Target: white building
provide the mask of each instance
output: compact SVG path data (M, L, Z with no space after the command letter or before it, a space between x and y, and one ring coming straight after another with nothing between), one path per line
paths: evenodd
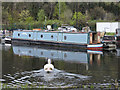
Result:
M108 32L115 33L117 28L120 28L120 22L97 22L96 25L96 30L100 32Z

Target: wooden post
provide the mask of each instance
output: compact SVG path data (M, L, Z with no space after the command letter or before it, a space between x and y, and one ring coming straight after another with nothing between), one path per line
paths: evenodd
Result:
M92 33L90 33L90 44L92 44Z
M93 59L92 61L93 58L93 54L90 54L90 62L91 66L92 64Z
M98 54L97 57L97 63L100 67L100 54Z
M101 43L100 34L100 32L98 32L97 35L97 43Z

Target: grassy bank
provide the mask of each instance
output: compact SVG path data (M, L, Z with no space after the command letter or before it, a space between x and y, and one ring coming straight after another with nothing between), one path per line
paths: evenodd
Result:
M109 85L98 85L100 86L96 85L87 85L73 86L68 87L66 86L60 86L50 87L42 85L38 86L40 85L33 85L35 84L30 85L26 84L22 85L24 84L18 84L20 85L16 84L17 85L13 84L15 85L10 85L6 83L1 83L0 81L0 89L6 89L15 88L19 89L24 88L29 89L27 88L32 88L36 89L34 88L38 89L41 88L39 89L50 88L58 88L56 89L65 88L75 88L73 89L78 88L84 88L88 89L86 88L93 89L118 89L119 90L120 88L118 85L111 85L113 84Z
M116 34L114 33L110 33L108 32L104 35L108 35L113 36Z

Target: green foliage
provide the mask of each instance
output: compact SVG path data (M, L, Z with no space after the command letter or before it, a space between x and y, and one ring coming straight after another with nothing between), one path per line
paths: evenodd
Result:
M38 21L42 23L44 20L45 22L45 13L43 9L40 9L38 13Z
M110 35L114 36L116 34L114 33L108 33L107 31L106 35Z
M68 8L61 14L60 21L61 19L64 23L64 24L68 23L66 24L70 24L72 17L72 11Z
M113 13L106 13L104 19L104 20L111 21L115 21L115 17Z
M14 23L14 21L11 15L9 13L8 16L8 20L10 24Z
M46 26L47 25L57 24L59 27L62 23L63 25L63 22L59 20L47 20L46 22Z
M31 17L27 17L26 20L26 24L34 23L33 22L33 17L29 16Z
M92 19L93 20L103 20L105 16L105 12L106 13L104 9L105 8L99 7L95 7L95 8L90 10L90 12L89 12Z
M108 2L103 2L99 3L99 2L94 3L90 2L86 3L82 2L78 2L72 3L74 2L38 2L31 3L21 2L5 2L3 3L2 4L2 23L7 25L6 26L5 29L13 29L14 27L15 22L16 24L16 28L25 28L27 29L30 25L30 28L35 28L43 26L43 24L47 25L48 24L53 24L55 23L60 26L62 24L68 24L73 25L78 27L82 27L86 26L86 22L88 22L88 24L91 28L92 26L92 30L95 30L95 26L96 22L101 21L120 21L120 14L119 16L120 10L120 3ZM7 27L8 26L13 26L11 27ZM46 16L46 20L45 22L45 18Z
M21 13L19 15L20 17L18 25L20 22L22 26L22 24L24 25L28 25L33 23L33 21L34 23L33 18L30 14L29 10L25 10L21 11ZM26 29L28 28L26 27L25 27ZM23 24L23 23L24 23L25 24Z
M58 2L60 3L56 3L58 4L56 5L54 10L53 17L58 19L62 17L64 16L62 16L64 12L67 8L67 6L65 2ZM60 10L59 8L60 6ZM60 17L59 15L60 13Z
M97 21L98 22L97 20L88 20L88 25L89 25L91 30L94 31L96 30L96 25L95 27Z
M22 10L20 14L19 13L20 18L19 21L22 22L26 21L27 18L30 17L30 14L29 10Z
M73 25L77 24L76 23L80 25L85 25L87 21L87 17L80 12L75 12L72 19L73 21L70 23Z

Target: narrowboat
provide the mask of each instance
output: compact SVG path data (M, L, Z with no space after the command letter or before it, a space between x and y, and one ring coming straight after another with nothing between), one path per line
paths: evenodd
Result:
M18 30L20 31L15 31L13 32L12 43L21 43L26 44L24 43L31 44L43 44L48 45L63 46L77 48L75 47L79 48L83 48L91 50L102 50L103 48L103 44L101 43L100 32L68 32L52 31L44 31L40 30L42 31L26 30Z

